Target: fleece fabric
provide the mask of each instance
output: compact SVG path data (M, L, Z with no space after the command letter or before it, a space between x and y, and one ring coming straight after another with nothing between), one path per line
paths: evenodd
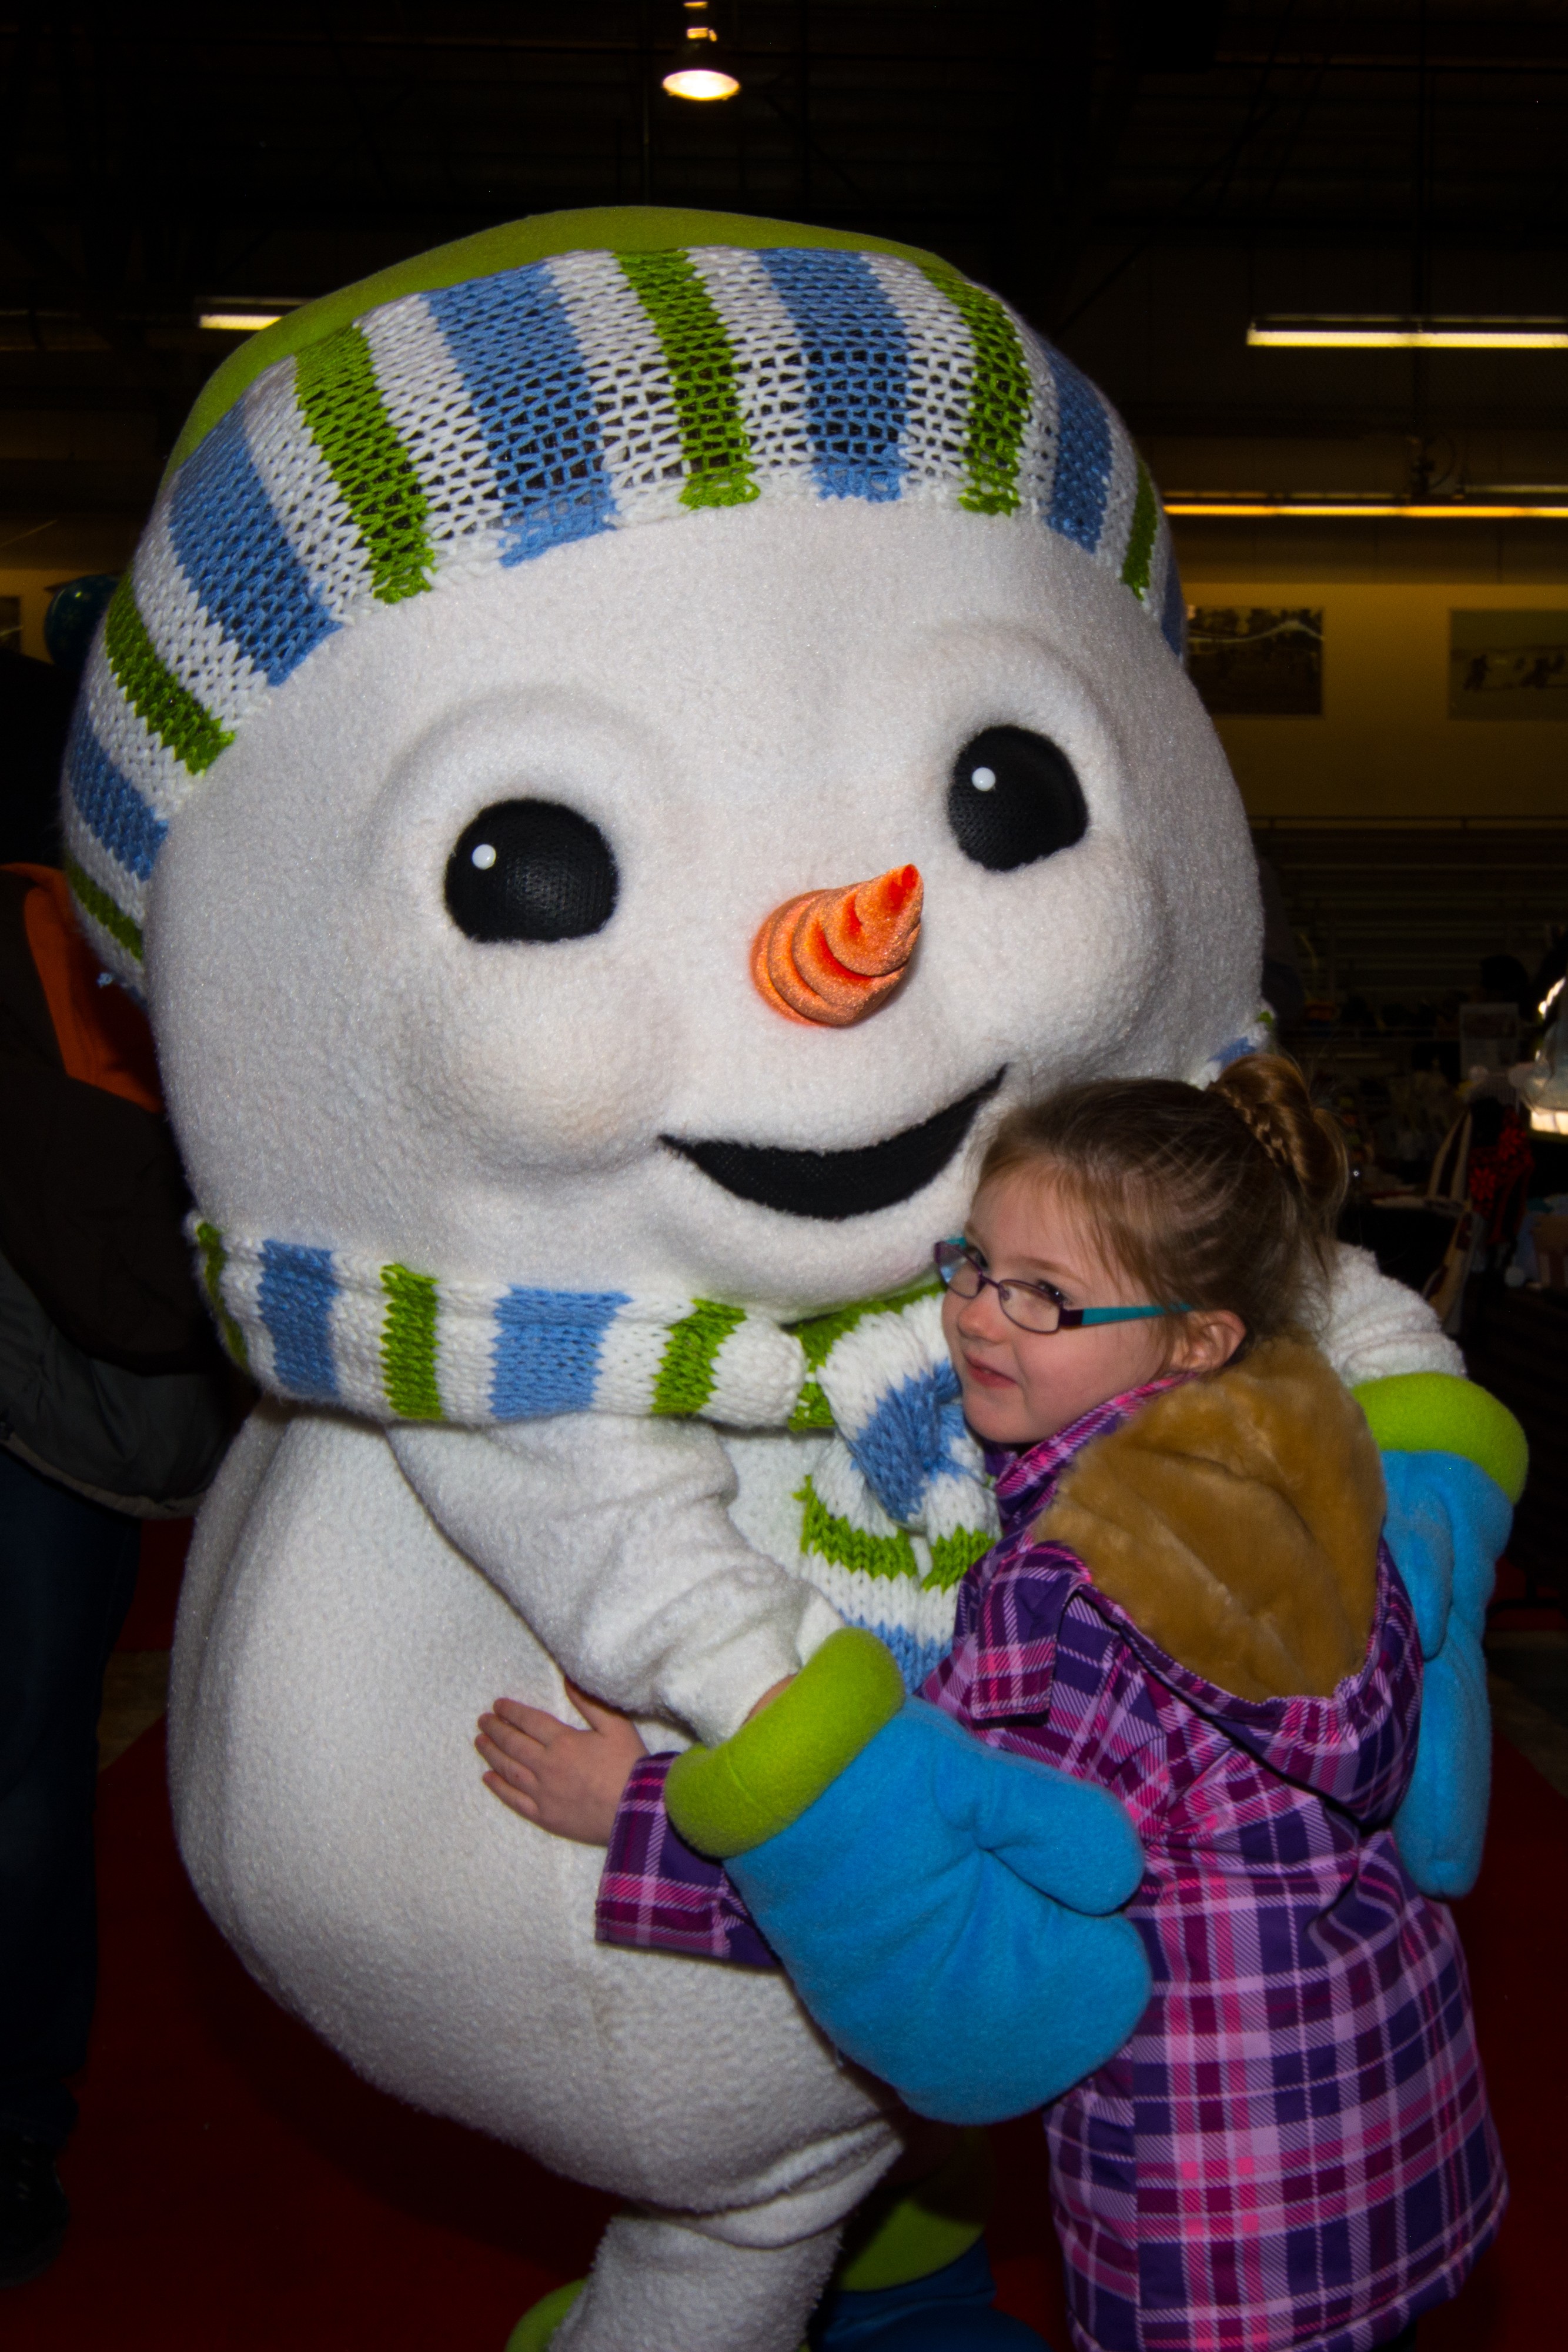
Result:
M1137 1837L1117 1801L1088 1783L983 1746L936 1707L912 1699L808 1810L772 1837L727 1861L727 1872L811 2012L841 2051L897 2089L915 2113L951 2124L994 2123L1046 2103L1111 2056L1136 2023L1150 1997L1148 1964L1136 1931L1114 1908L1134 1894L1145 1868ZM674 1769L665 1794L676 1829L689 1835Z
M1482 1638L1497 1560L1506 1541L1511 1517L1508 1495L1481 1467L1465 1457L1435 1451L1383 1456L1389 1499L1385 1538L1415 1607L1424 1662L1422 1710L1415 1770L1394 1826L1401 1858L1417 1885L1428 1894L1450 1901L1470 1891L1479 1872L1490 1801L1491 1736Z
M95 941L147 993L168 1105L195 1200L216 1231L460 1286L724 1302L787 1322L896 1293L967 1207L967 1155L1008 1106L1099 1071L1203 1076L1249 1031L1258 1007L1260 919L1250 838L1217 739L1160 626L1180 608L1153 492L1105 404L1039 352L991 298L910 257L800 230L757 237L689 221L626 239L647 269L555 224L532 247L434 263L289 329L201 407L94 657L70 767L72 856ZM503 1434L432 1423L387 1433L329 1402L259 1412L204 1507L176 1644L173 1773L183 1848L204 1902L257 1976L376 2081L650 2209L622 2230L568 2326L574 2352L799 2343L816 2255L750 2291L704 2244L764 2252L831 2234L898 2149L882 2094L831 2059L784 1986L593 1946L594 1857L529 1830L483 1790L467 1740L499 1690L566 1712L558 1661L647 1706L664 1746L680 1720L716 1737L841 1618L890 1629L916 1677L944 1653L953 1619L930 1528L864 1507L844 1474L857 1407L796 1430L562 1416ZM752 983L750 945L772 908L908 864L924 880L923 931L904 981L867 1020L840 1030L785 1020ZM479 819L545 807L591 859L596 929L480 938L452 912L452 863L488 841ZM952 796L979 790L965 749L999 728L1041 739L1073 822L988 864ZM1460 1369L1423 1309L1354 1269L1336 1285L1332 1358L1345 1378ZM822 451L849 418L853 463L837 477ZM839 270L850 308L801 320Z
M599 1853L520 1824L483 1789L470 1743L476 1717L502 1690L570 1718L559 1672L502 1592L442 1535L399 1469L383 1434L361 1424L264 1407L237 1439L201 1517L182 1599L172 1705L171 1774L182 1849L205 1906L255 1975L383 2088L518 2145L565 2175L601 2184L643 2213L592 2304L591 2352L623 2352L627 2343L700 2343L733 2352L803 2326L842 2221L899 2153L903 2135L889 2095L836 2061L782 1984L609 1953L592 1940Z

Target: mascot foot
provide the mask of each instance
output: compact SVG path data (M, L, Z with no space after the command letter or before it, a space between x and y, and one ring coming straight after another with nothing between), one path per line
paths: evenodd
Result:
M995 2284L983 2240L977 2240L967 2252L942 2270L902 2285L869 2290L834 2289L825 2299L813 2321L810 2336L810 2352L1045 2352L1044 2341L1030 2326L994 2308Z
M507 2338L505 2352L546 2352L562 2320L582 2292L586 2281L579 2280L553 2291L524 2315Z
M1043 2352L1043 2341L1031 2328L993 2308L995 2287L983 2235L993 2190L993 2161L987 2134L972 2128L953 2136L943 2161L923 2179L874 2191L849 2224L836 2275L814 2316L809 2334L810 2352Z
M524 2315L509 2339L505 2352L807 2352L800 2341L806 2317L820 2296L836 2250L836 2228L774 2248L733 2244L695 2226L689 2219L646 2210L615 2215L603 2234L590 2278L556 2290Z

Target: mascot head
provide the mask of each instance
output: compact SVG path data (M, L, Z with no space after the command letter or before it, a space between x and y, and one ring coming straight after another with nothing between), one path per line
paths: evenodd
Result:
M1260 951L1253 861L1235 786L1181 664L1183 604L1158 498L1120 422L1093 387L999 300L934 257L865 237L726 216L643 211L549 215L455 245L296 313L236 353L204 393L89 664L67 768L73 887L99 953L150 1001L172 1118L212 1245L308 1291L351 1259L435 1285L620 1286L800 1312L907 1281L965 1208L967 1150L1005 1104L1098 1071L1202 1076L1254 1022Z

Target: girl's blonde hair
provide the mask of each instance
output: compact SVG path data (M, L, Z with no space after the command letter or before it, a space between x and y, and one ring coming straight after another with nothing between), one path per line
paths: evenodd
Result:
M1245 1325L1248 1345L1313 1324L1348 1173L1343 1140L1330 1115L1314 1109L1300 1070L1281 1055L1249 1055L1232 1064L1207 1091L1164 1079L1103 1080L1082 1084L1009 1114L993 1135L980 1164L977 1190L1016 1173L1033 1173L1057 1190L1082 1214L1107 1261L1132 1276L1150 1302L1171 1306L1173 1343L1182 1307L1231 1310Z

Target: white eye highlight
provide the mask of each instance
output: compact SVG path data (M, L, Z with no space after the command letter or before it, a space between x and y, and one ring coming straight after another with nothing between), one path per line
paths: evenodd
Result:
M995 788L997 780L995 771L988 766L980 765L972 770L969 781L976 791L988 792Z
M471 853L471 864L479 870L488 870L496 865L497 854L496 847L488 843L481 843L475 845Z

